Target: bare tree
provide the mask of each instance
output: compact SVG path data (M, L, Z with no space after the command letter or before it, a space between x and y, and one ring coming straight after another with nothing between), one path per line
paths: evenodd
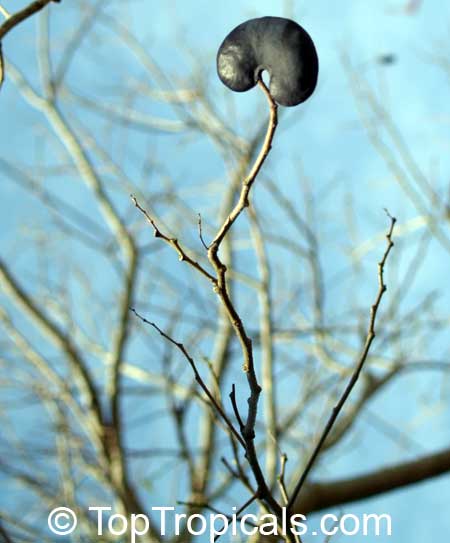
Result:
M440 402L448 400L445 384L449 368L445 295L419 279L431 260L449 263L448 201L416 162L392 115L380 99L373 84L346 52L340 59L369 141L416 213L407 222L386 204L388 214L379 209L367 240L360 245L353 195L332 178L317 188L307 156L295 159L293 172L280 171L286 134L314 123L305 113L288 116L279 110L263 80L249 116L228 91L219 96L210 90L213 49L205 54L209 63L175 45L187 69L181 73L168 68L157 43L146 44L133 33L132 9L103 0L42 10L36 18L37 71L12 61L13 42L5 53L7 80L0 95L0 108L14 104L17 114L1 132L5 145L0 160L4 198L2 250L0 260L2 344L0 476L9 498L0 502L0 533L5 541L54 541L45 521L51 509L65 505L77 514L79 540L98 539L98 521L89 506L104 505L125 516L144 514L150 521L140 540L178 539L172 532L162 537L159 519L150 506L176 506L188 516L208 511L240 515L257 508L281 518L283 510L307 515L361 500L449 472L450 450L423 447L422 439L374 409L392 389L408 395L408 376L436 374L443 390ZM332 463L368 427L390 438L402 452L400 461L376 455L377 468L337 478ZM21 147L6 139L13 123L21 135ZM181 541L192 539L186 522L181 523ZM13 25L10 16L0 28L0 40ZM65 26L50 25L55 11ZM336 255L339 244L349 249L346 255ZM342 190L344 205L339 208L337 190ZM105 530L104 541L119 540ZM288 532L286 541L301 541ZM335 216L343 217L337 233Z

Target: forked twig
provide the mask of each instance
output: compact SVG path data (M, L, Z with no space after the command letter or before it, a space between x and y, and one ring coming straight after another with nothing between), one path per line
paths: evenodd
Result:
M375 301L371 307L370 314L370 318L365 343L357 364L349 382L346 387L340 399L333 409L331 414L318 442L289 500L287 507L291 509L295 502L316 460L319 453L344 405L356 383L369 353L371 346L376 334L375 329L376 319L379 307L383 296L387 288L384 282L384 268L388 257L394 244L392 240L392 236L394 228L396 222L396 218L391 216L387 210L385 210L390 220L390 227L386 236L387 242L387 246L381 260L378 264L378 281L379 287Z
M175 340L161 329L156 323L150 321L138 313L135 308L130 307L130 310L143 322L153 327L162 336L180 350L189 363L194 373L195 379L226 424L234 436L245 449L245 443L239 433L235 428L228 416L224 411L222 407L210 391L201 377L196 366L195 362L182 343Z
M266 96L270 109L270 117L265 139L260 152L254 164L249 173L242 183L240 195L234 207L219 229L208 250L208 257L216 273L217 280L215 290L221 300L229 320L240 343L243 357L243 369L246 374L250 393L248 400L248 408L246 421L242 429L242 433L246 446L246 456L256 480L258 486L259 498L267 502L275 514L280 514L281 508L270 492L260 465L254 442L255 434L255 427L258 402L261 391L254 365L252 342L245 329L243 322L234 306L227 288L226 273L227 269L220 259L219 254L220 245L234 223L243 211L249 204L249 194L252 186L262 166L270 151L277 124L277 106L264 82L260 79L258 85Z
M215 285L217 279L213 276L198 263L189 256L182 247L177 238L171 237L163 233L150 215L138 202L134 195L129 195L135 206L146 218L153 228L155 237L163 239L168 244L174 248L178 255L180 261L185 261L200 272L200 273L206 277Z
M262 147L248 175L243 179L240 195L237 202L220 228L208 248L208 258L216 273L215 277L211 274L197 262L188 256L177 239L163 233L149 214L139 204L134 196L131 197L135 205L144 215L153 228L155 237L159 237L174 248L181 261L186 261L193 267L212 282L215 291L219 297L241 346L243 361L243 369L246 374L250 392L247 415L244 423L238 418L242 436L238 433L222 409L217 403L200 377L193 361L182 344L175 341L167 335L153 323L146 321L151 325L162 335L180 349L193 368L196 379L202 388L214 404L239 442L244 446L247 459L257 482L257 490L258 498L268 503L275 514L281 514L281 507L272 495L268 487L260 465L254 441L258 401L261 390L257 377L254 365L252 343L246 332L243 322L234 306L227 288L226 273L227 269L220 259L219 254L220 245L236 220L249 204L249 192L270 151L277 124L277 106L264 82L259 78L258 85L266 96L270 109L270 116L266 134ZM237 407L233 406L236 415Z

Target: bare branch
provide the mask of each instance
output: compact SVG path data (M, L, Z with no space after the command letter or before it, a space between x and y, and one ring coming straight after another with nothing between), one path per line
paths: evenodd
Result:
M251 170L243 182L239 199L235 206L219 230L210 246L211 259L215 261L214 257L217 253L221 242L231 227L242 212L249 204L248 199L251 188L272 147L272 143L277 125L277 105L272 98L269 91L263 81L260 78L258 85L264 93L270 106L270 118L264 142L261 150Z
M0 27L0 42L6 35L6 34L16 26L42 9L51 2L58 2L61 0L36 0L20 11L16 13L9 16Z
M229 395L232 405L241 433L243 433L244 429L244 424L240 415L237 404L236 399L236 394L235 385L233 382L232 386L232 390Z
M0 12L5 19L7 19L11 17L11 15L7 9L1 4L0 5Z
M215 289L221 300L240 343L244 360L243 369L247 376L250 392L248 400L248 411L243 433L246 451L246 457L251 467L257 482L260 498L268 502L271 508L277 515L280 511L280 507L269 490L260 466L254 443L256 416L259 396L261 392L261 388L258 382L254 365L252 343L245 330L244 325L233 304L228 291L226 277L226 267L221 261L218 254L222 242L234 223L242 212L249 204L249 194L252 186L262 166L270 151L277 124L277 105L271 96L269 91L262 80L258 80L258 85L266 96L270 109L270 117L265 139L261 150L250 172L242 183L239 199L213 240L208 251L208 257L216 272L217 277Z
M78 384L83 395L87 407L91 412L98 433L102 425L102 413L96 389L90 372L68 336L54 324L29 295L24 290L11 273L5 263L0 260L0 283L4 292L11 300L37 327L43 334L49 338L51 342L65 354L72 368Z
M189 354L183 344L176 341L155 324L155 323L148 320L139 314L134 308L130 307L130 310L141 320L145 323L153 327L162 336L180 350L189 363L194 373L196 380L224 421L233 435L245 449L245 443L224 411L222 407L214 397L204 382L199 373L194 360Z
M294 489L289 501L288 507L290 510L297 499L304 484L337 418L355 385L370 351L370 348L375 337L375 327L376 319L379 307L384 294L387 288L384 282L384 269L388 257L394 244L392 240L392 235L396 220L395 217L391 217L386 210L391 222L390 227L386 236L387 242L387 246L382 258L378 265L378 280L379 286L377 295L374 303L371 307L368 330L364 346L361 354L351 378L340 399L334 408L317 444L301 476Z
M276 475L278 454L277 439L278 441L276 388L274 380L273 310L271 292L270 267L263 235L261 229L256 211L252 205L248 207L252 239L258 265L261 287L258 291L260 322L259 326L262 352L262 387L264 391L264 411L266 439L266 454L265 471L270 487L275 483Z
M145 209L141 207L136 198L131 194L131 198L135 205L143 214L154 229L154 235L156 238L160 238L175 249L179 257L179 261L185 261L207 278L215 285L217 279L213 276L196 261L189 257L179 242L177 238L170 237L161 231L153 219Z
M414 460L403 462L382 468L375 471L352 478L305 485L303 494L299 495L292 507L292 513L297 512L304 514L330 508L338 505L361 500L444 474L450 472L450 449L445 449L439 452L422 456Z
M289 504L289 499L286 487L285 480L285 473L286 465L288 458L287 456L284 452L281 456L280 465L280 473L278 477L278 482L280 489L281 494L285 505Z
M202 220L201 215L202 214L198 213L198 225L199 237L203 246L207 251L209 248L205 242L203 237L202 226Z

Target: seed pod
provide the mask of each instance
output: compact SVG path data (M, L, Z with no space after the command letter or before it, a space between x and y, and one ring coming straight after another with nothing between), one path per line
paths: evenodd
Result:
M295 106L309 98L316 87L318 75L318 58L314 44L308 33L294 21L284 18L267 16L246 21L231 31L220 46L217 56L217 72L222 82L233 91L244 92L255 86L262 71L266 70L270 76L270 93L277 103L284 106Z

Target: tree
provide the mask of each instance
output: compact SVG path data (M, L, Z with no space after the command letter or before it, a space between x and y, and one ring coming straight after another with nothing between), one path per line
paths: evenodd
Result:
M214 72L214 55L224 35L250 15L242 11L211 21L206 41L194 23L195 40L182 24L170 35L166 7L153 8L151 29L142 29L148 6L99 1L47 6L33 18L21 20L4 40L5 82L0 94L3 151L0 157L3 195L1 277L2 360L0 470L7 497L1 500L1 532L5 541L55 541L44 520L52 509L66 505L78 515L77 538L96 541L99 520L89 506L110 506L104 516L144 514L149 517L148 533L138 536L141 541L161 540L160 516L150 506L173 506L188 516L201 512L275 512L291 499L292 512L310 514L328 509L351 510L352 503L446 473L450 468L450 450L432 435L440 420L438 408L447 402L448 343L445 277L436 277L435 268L448 269L448 184L424 173L413 132L402 135L402 119L396 121L386 88L405 89L404 80L395 82L395 55L388 64L377 56L366 66L349 50L339 56L339 102L346 100L341 116L327 93L327 50L319 33L322 6L308 19L292 13L317 40L323 73L315 99L294 110L280 108L277 132L276 106L262 81L259 90L237 96L222 87ZM336 110L336 123L352 114L356 103L365 131L326 134L324 117ZM349 158L355 181L343 183L350 174L329 172L343 146L357 151ZM356 439L374 451L367 462L353 450ZM428 410L434 417L422 429L410 429ZM184 23L187 7L177 3L178 19ZM181 540L190 540L187 523L181 522ZM370 187L370 177L386 177L389 181ZM383 206L398 219L398 225L384 213ZM105 529L104 540L118 540ZM325 147L331 137L337 150Z

